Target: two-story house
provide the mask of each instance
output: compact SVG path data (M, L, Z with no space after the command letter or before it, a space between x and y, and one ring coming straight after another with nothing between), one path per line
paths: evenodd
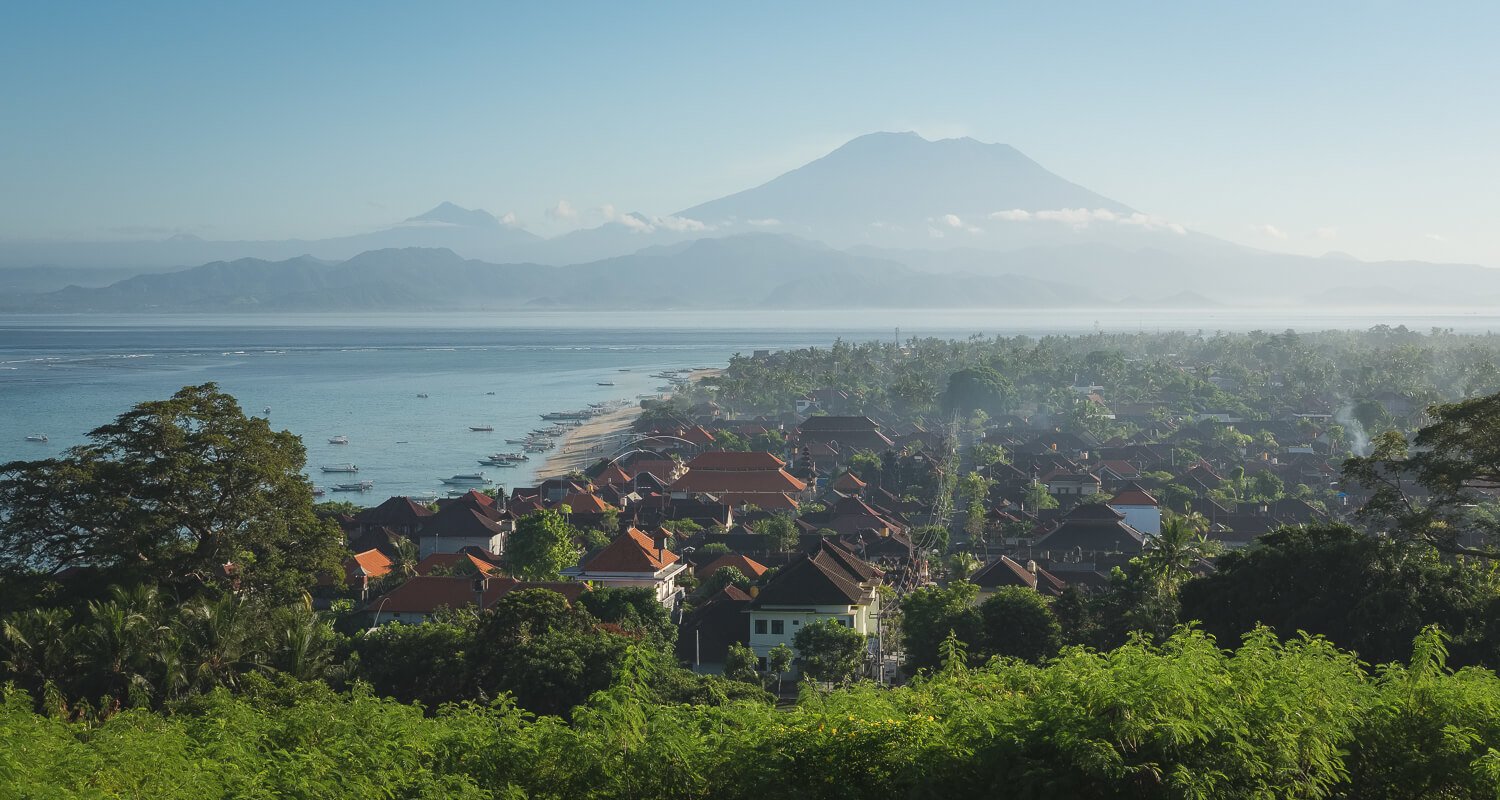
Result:
M632 526L577 566L562 570L563 575L575 581L588 582L600 588L641 587L654 588L658 602L669 609L676 609L684 592L678 584L678 576L688 567L679 557L649 535Z
M778 645L785 644L795 650L795 635L805 625L831 618L871 639L880 635L880 599L877 589L884 572L825 539L816 549L784 567L756 593L748 608L749 645L758 658L761 668L765 670L769 652ZM788 677L796 677L795 666Z

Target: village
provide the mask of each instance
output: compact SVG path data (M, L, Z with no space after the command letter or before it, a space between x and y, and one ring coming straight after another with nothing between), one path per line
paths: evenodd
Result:
M630 429L590 448L588 467L494 495L475 490L428 506L401 496L339 519L350 550L342 583L325 579L317 600L324 606L341 601L369 627L423 622L460 609L485 610L511 592L542 587L575 602L585 592L624 587L647 588L677 626L676 657L680 664L702 674L723 674L733 651L753 653L755 668L782 687L795 687L801 662L795 635L809 625L830 621L857 632L865 643L858 676L887 683L909 678L896 619L904 597L921 588L964 581L976 587L975 604L1010 586L1047 599L1104 589L1161 535L1164 515L1192 520L1212 553L1239 550L1276 528L1344 520L1351 506L1340 480L1340 463L1349 453L1346 435L1329 408L1320 413L1289 410L1260 419L1180 408L1160 397L1117 403L1096 383L1066 387L1073 403L1135 433L1104 438L1058 414L1032 410L927 426L891 415L887 420L853 412L849 393L834 385L805 392L782 413L735 417L711 399L650 401ZM557 513L572 533L576 559L545 581L515 578L506 546L520 521L543 512ZM1411 400L1390 394L1380 399L1391 418L1413 413ZM1214 570L1207 556L1190 566L1197 575Z

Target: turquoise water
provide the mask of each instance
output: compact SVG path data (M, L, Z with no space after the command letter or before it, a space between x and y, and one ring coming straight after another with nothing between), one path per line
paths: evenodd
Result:
M49 457L85 440L84 434L138 402L167 397L183 385L213 381L236 396L247 413L261 414L267 406L272 424L303 436L314 483L320 486L356 479L375 481L373 492L328 495L368 505L392 495L441 491L440 477L480 470L477 460L492 452L517 450L503 441L544 425L538 415L613 399L631 400L665 383L648 375L666 369L722 365L733 353L828 344L838 337L857 340L903 336L1088 332L1093 330L1363 328L1380 322L1476 331L1500 330L1500 319L1474 314L1312 316L1307 312L1042 312L1038 311L721 313L715 312L596 313L541 312L499 315L439 315L79 316L0 316L0 461ZM506 487L528 483L543 459L534 457L527 468L483 470ZM323 476L319 464L358 463L358 475ZM25 442L30 433L46 433L47 443ZM492 425L494 433L473 433L470 425ZM331 445L329 437L347 435L350 445Z

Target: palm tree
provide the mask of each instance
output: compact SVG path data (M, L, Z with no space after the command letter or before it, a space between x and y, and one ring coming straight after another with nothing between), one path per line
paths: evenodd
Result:
M76 645L77 631L72 624L72 614L64 609L33 609L11 615L0 623L0 666L7 675L20 682L37 698L49 687L64 684L76 676L79 649Z
M105 602L91 601L88 605L89 622L82 631L82 652L99 667L91 673L101 676L105 684L100 692L122 702L128 699L135 705L144 704L153 689L147 674L153 641L164 627L161 623L161 603L154 587L140 586L127 590L117 586L111 589L111 598Z
M1206 538L1207 523L1202 514L1188 515L1166 514L1163 519L1160 533L1148 540L1139 561L1143 575L1161 596L1172 596L1197 563L1218 553L1220 548L1219 543Z

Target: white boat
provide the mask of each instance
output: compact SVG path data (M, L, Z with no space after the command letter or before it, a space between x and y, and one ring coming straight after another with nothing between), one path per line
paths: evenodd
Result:
M373 481L366 480L357 482L337 484L332 487L333 491L339 492L368 491L372 489L374 485Z
M479 465L501 468L515 468L519 466L519 463L510 460L490 459L483 459L478 461Z
M489 456L493 459L500 460L521 460L519 461L529 460L529 457L522 453L496 453Z
M439 495L434 492L426 492L428 493L417 494L408 496L408 499L414 502L421 503L431 503L435 502L439 499Z
M343 464L325 465L320 467L321 471L328 473L353 473L359 471L358 465L350 463Z
M493 426L487 425L480 426L469 426L469 430L476 432L493 432L494 429Z
M467 485L480 486L487 485L491 482L485 477L483 473L473 473L469 474L457 474L448 478L440 479L443 484L450 485Z
M338 435L328 439L329 444L338 445L345 445L349 444L349 440L347 436L343 435Z
M36 433L25 436L25 440L31 442L49 442L49 437L45 434Z

